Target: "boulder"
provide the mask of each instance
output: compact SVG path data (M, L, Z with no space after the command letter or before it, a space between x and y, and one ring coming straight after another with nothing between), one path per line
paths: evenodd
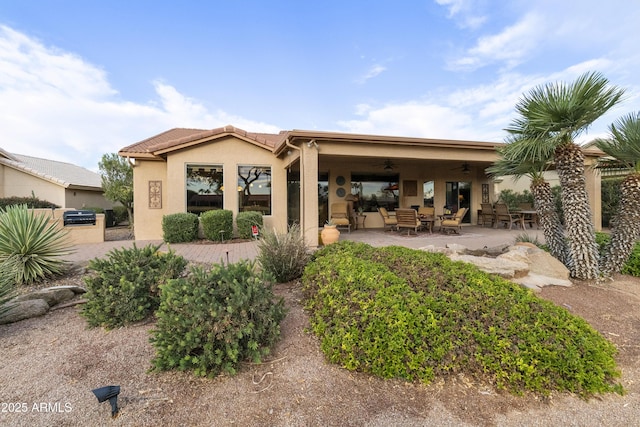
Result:
M550 254L542 250L538 250L540 251L529 254L530 268L530 273L537 274L562 280L568 281L570 276L570 271L564 264Z
M519 278L527 275L529 270L528 264L524 262L514 261L505 259L486 257L481 257L470 255L459 255L455 254L450 256L450 260L467 262L476 265L481 270L490 274L495 274L507 279Z
M50 290L61 289L68 289L72 290L75 294L83 294L87 292L87 291L84 287L72 285L64 285L60 286L56 286L47 288L45 288Z
M66 288L49 288L45 289L37 290L28 294L21 295L15 298L14 301L41 300L46 301L49 307L53 306L65 301L72 299L75 295L74 291L70 289Z
M551 285L558 286L562 286L569 287L573 285L570 280L561 279L529 272L527 276L519 278L512 279L512 281L535 291L539 291L542 287Z
M15 299L8 303L11 307L0 319L0 324L13 323L22 320L43 315L47 313L49 309L49 304L43 299L34 299L15 302Z

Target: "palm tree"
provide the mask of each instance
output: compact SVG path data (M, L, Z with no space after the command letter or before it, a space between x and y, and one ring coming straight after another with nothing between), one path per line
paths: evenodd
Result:
M610 86L608 80L598 72L590 72L582 75L572 84L550 83L536 87L523 97L516 106L518 116L506 130L513 135L529 141L529 149L533 152L552 152L562 189L562 202L570 254L574 264L570 267L572 277L582 279L594 279L598 277L598 251L595 239L595 231L586 188L584 158L581 147L575 143L575 139L579 134L587 129L589 125L621 100L624 91L614 86ZM525 154L522 160L536 159L534 155Z
M530 189L534 199L534 206L538 213L539 223L545 237L545 241L552 255L558 259L569 268L572 264L560 218L556 209L553 195L550 184L544 178L544 173L549 167L550 154L537 153L545 158L525 161L521 160L522 147L526 150L529 141L520 139L510 138L508 144L497 150L501 158L486 170L492 176L512 175L516 180L526 175L531 179Z
M620 201L618 207L618 211L611 224L611 239L605 250L600 262L601 275L609 276L620 271L629 257L637 240L640 236L640 112L627 114L609 126L611 136L609 138L596 140L596 146L611 157L602 161L600 166L604 168L612 166L619 170L624 169L629 172L620 185Z

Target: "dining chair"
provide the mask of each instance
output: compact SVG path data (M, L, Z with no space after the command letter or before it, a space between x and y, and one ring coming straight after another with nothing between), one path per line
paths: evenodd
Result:
M495 205L495 221L494 228L497 228L499 222L504 222L506 227L507 222L510 230L512 227L515 223L518 227L521 223L521 215L518 213L513 213L509 211L508 205L502 203Z

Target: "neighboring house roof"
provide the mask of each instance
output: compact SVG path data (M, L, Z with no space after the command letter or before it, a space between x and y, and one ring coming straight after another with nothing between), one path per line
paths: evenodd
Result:
M43 179L66 188L75 189L90 189L102 191L102 184L100 175L85 168L68 163L50 160L18 154L12 154L0 149L0 164Z
M284 139L284 131L279 134L257 133L248 132L230 125L209 130L196 129L175 128L139 142L135 143L124 148L119 151L120 155L126 157L149 158L155 158L169 152L182 149L215 139L224 137L229 135L233 135L263 148L273 151L277 144Z

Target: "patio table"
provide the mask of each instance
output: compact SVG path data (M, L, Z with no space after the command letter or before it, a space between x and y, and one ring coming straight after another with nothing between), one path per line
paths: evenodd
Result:
M520 214L520 221L522 229L525 230L526 228L526 224L525 217L528 215L532 216L529 218L532 219L536 222L536 226L537 224L537 211L535 210L524 210L516 209L512 212Z
M428 229L430 234L432 234L433 225L435 221L435 217L430 215L421 215L420 214L419 219L423 226L424 226Z

